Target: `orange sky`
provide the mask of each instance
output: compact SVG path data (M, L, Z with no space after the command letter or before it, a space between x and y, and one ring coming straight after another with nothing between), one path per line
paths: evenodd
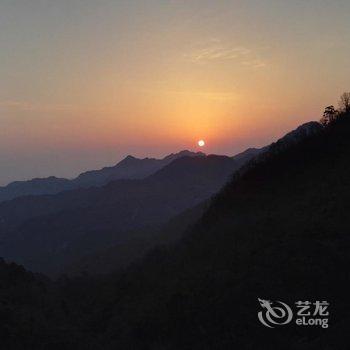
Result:
M0 3L0 42L2 58L0 62L0 184L17 179L51 175L71 177L86 169L96 168L114 163L130 153L136 156L160 156L184 149L196 149L199 138L206 140L205 152L232 155L250 146L263 146L303 122L320 118L324 105L335 104L340 93L349 90L350 70L348 62L350 25L347 16L350 10L349 1L278 1L271 0L251 1L130 1L93 1L13 0Z

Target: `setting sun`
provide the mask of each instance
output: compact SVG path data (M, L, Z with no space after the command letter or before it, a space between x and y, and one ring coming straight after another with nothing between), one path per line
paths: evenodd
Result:
M205 141L203 140L199 140L198 142L198 146L202 147L205 146Z

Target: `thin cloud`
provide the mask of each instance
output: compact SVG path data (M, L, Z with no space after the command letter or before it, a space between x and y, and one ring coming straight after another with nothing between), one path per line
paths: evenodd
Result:
M203 64L212 62L217 61L227 61L232 60L244 66L255 68L262 68L266 66L265 62L259 58L257 56L251 49L241 46L230 46L224 45L218 40L212 41L204 47L199 48L195 49L191 52L184 55L186 59L194 63Z
M254 68L262 68L266 67L266 63L264 61L257 59L253 60L243 61L242 64L243 65Z
M233 100L237 100L238 96L239 95L235 92L225 92L205 91L190 91L186 90L182 91L178 90L169 90L165 92L167 93L181 95L190 95L210 100L221 101Z
M251 51L243 47L230 48L216 47L210 47L208 48L204 48L185 56L191 59L191 61L196 62L203 62L217 60L230 60L245 56L249 54Z

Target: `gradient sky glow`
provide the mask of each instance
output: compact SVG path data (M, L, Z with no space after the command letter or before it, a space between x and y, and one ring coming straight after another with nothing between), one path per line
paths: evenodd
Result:
M206 140L205 152L232 155L248 147L264 145L305 121L319 119L326 104L336 104L340 93L350 90L350 2L346 0L246 0L242 1L172 0L1 0L0 6L0 185L15 180L52 175L72 177L82 171L115 163L127 154L138 156L160 156L184 149L198 149L197 140Z

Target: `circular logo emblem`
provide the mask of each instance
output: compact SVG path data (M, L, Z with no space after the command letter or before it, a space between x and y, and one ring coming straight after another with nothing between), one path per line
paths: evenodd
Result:
M263 310L258 313L258 317L260 321L263 325L267 327L272 328L277 325L284 325L289 323L292 319L293 313L290 307L286 304L280 301L273 302L268 300L258 299L259 302Z

